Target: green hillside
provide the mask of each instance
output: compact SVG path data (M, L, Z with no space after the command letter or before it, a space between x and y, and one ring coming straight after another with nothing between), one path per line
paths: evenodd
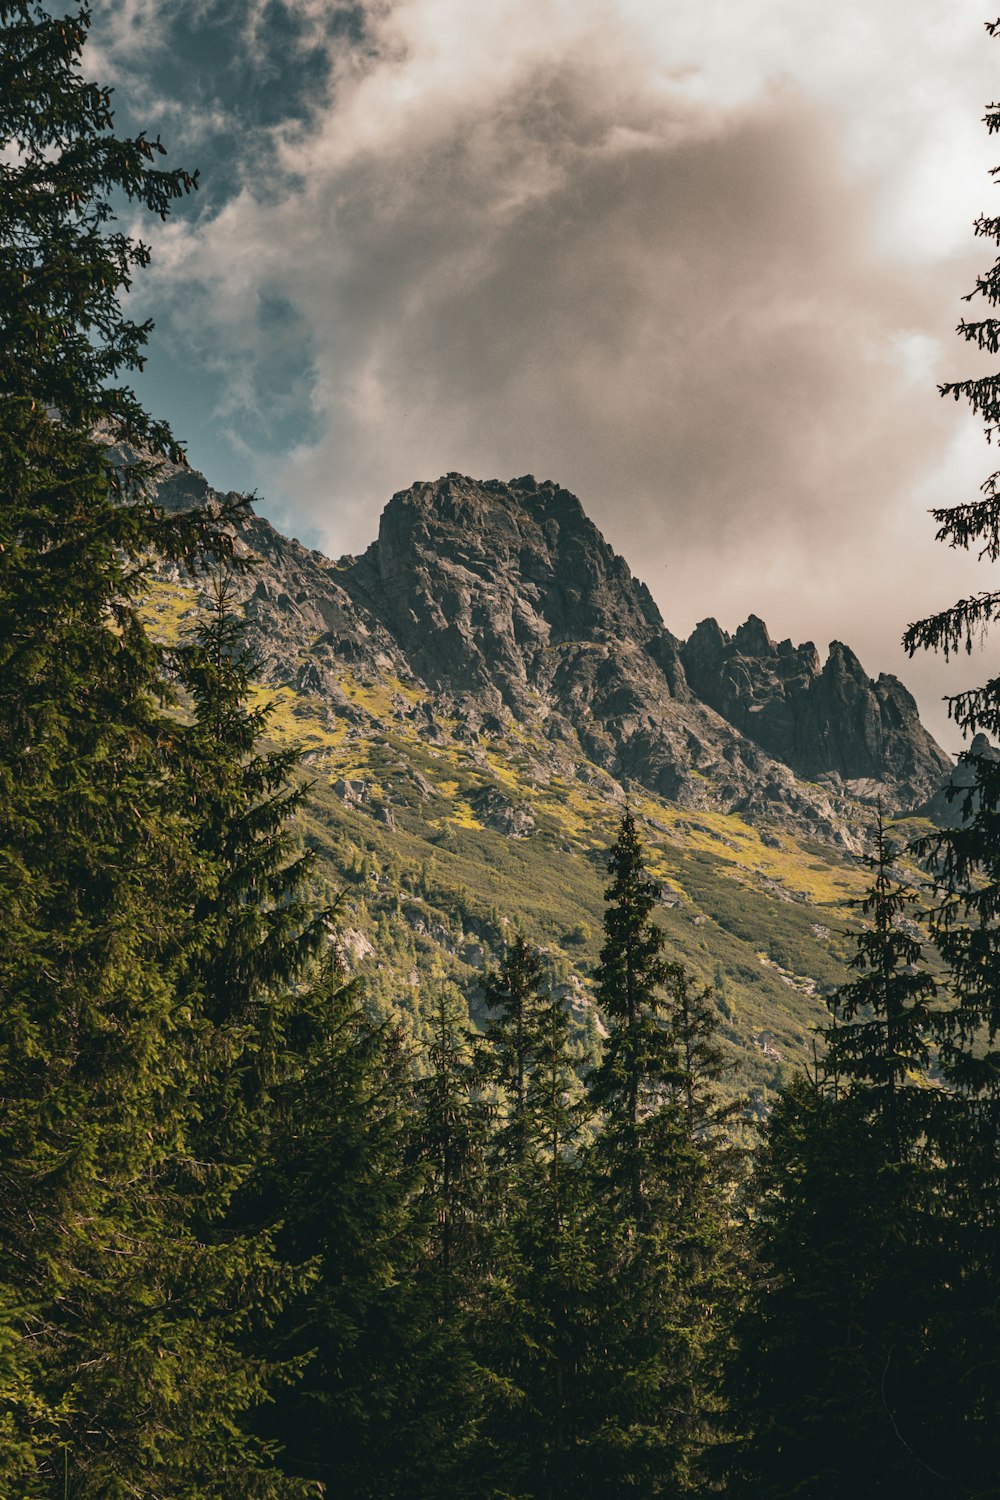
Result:
M539 747L514 736L471 748L456 741L429 744L399 728L368 735L325 725L323 704L287 688L265 695L274 705L271 730L278 743L298 742L307 753L311 795L302 835L317 851L331 887L344 890L343 921L375 947L359 961L375 1005L405 1010L420 1027L422 985L438 965L462 985L476 1013L477 973L516 923L546 951L557 979L571 989L584 1030L589 1012L588 975L597 957L605 880L604 862L621 810L605 789L608 778L588 761L561 759L545 784L530 779ZM842 980L853 920L850 904L866 884L863 865L838 850L801 841L785 828L754 828L737 816L681 810L637 787L632 802L664 900L659 919L676 954L717 989L742 1088L769 1089L777 1085L784 1067L804 1062L811 1053L811 1027L824 1011L819 995ZM533 816L534 827L516 838L484 824L480 803L489 792ZM392 696L407 689L399 683L360 684L344 678L345 691L372 712L390 715Z
M339 892L345 961L362 976L371 1008L402 1015L418 1034L424 1028L428 986L441 974L458 982L477 1017L479 971L495 958L516 925L541 946L578 1022L580 1053L592 1052L601 1023L592 1008L589 979L600 943L606 856L623 806L621 789L605 771L562 742L555 745L520 724L464 742L462 724L436 715L431 735L414 723L419 688L397 677L344 667L337 676L346 711L332 714L329 701L286 684L259 686L259 702L271 705L269 734L275 743L300 747L310 791L300 837L316 850L323 897ZM674 953L717 990L736 1086L763 1101L788 1069L810 1060L815 1023L825 1015L822 993L843 980L855 919L852 904L867 884L864 862L844 849L809 840L783 822L751 824L738 815L681 808L633 783L628 795L664 898L658 917ZM195 589L159 580L149 593L149 620L161 638L177 641L198 613Z

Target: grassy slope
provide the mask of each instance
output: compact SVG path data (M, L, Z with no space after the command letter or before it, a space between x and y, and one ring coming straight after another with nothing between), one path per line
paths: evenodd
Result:
M581 1052L594 1048L598 1023L589 1002L588 981L600 943L605 857L622 810L603 771L562 751L553 763L551 747L522 730L471 747L448 738L429 744L399 710L419 699L414 688L397 680L361 681L345 670L340 686L373 727L331 717L326 704L287 687L259 688L261 699L272 704L271 733L275 742L303 748L311 791L301 835L317 852L322 894L342 889L347 944L365 977L372 1007L404 1017L417 1033L424 1027L421 989L442 972L463 985L475 1014L478 970L496 951L515 923L547 950L556 980L565 985L579 1023ZM767 1094L788 1067L807 1062L812 1050L811 1027L825 1014L821 991L841 981L855 919L850 905L867 883L865 868L836 850L799 840L785 829L752 827L735 815L690 812L636 788L631 801L646 843L649 866L665 893L659 917L673 953L716 987L739 1087ZM158 583L150 598L149 617L158 635L175 640L195 611L194 592ZM483 824L475 795L492 785L536 819L529 835L516 839ZM337 794L337 781L364 783L359 798Z
M435 957L475 996L475 968L515 922L549 951L557 977L580 984L580 1010L586 1012L586 980L599 951L606 858L622 808L605 792L606 777L583 761L538 784L534 748L522 734L471 749L459 743L428 744L402 726L366 735L354 729L324 726L321 706L285 688L276 695L272 731L279 742L296 741L308 748L313 789L305 833L334 879L348 886L348 906L372 937L382 913L381 972L374 968L374 989L387 1005L399 972L424 974ZM631 802L645 837L649 867L665 891L659 918L674 953L719 990L725 1028L743 1088L773 1088L785 1066L805 1062L811 1054L811 1028L824 1013L821 991L841 981L855 921L850 904L865 887L866 871L836 850L799 841L784 830L760 830L733 816L685 811L642 791ZM475 794L485 784L499 786L513 803L527 806L536 820L530 835L515 839L484 825L476 811ZM401 685L364 686L343 679L349 697L385 724L392 713L388 701ZM366 802L345 801L332 787L341 778L364 783ZM422 795L408 773L412 768L425 783ZM406 1009L419 1015L419 999L410 995Z

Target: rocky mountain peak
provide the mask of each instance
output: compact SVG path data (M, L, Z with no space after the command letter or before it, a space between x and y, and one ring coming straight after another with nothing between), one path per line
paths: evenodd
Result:
M385 733L385 724L358 703L357 693L384 685L394 720L430 741L505 741L515 723L542 776L550 754L622 785L630 780L676 803L795 823L820 837L855 843L861 833L856 798L901 810L924 803L952 765L921 726L913 698L894 676L871 680L850 648L834 641L824 664L812 643L773 642L762 618L752 614L731 637L712 618L702 621L683 645L667 629L649 592L602 536L576 497L556 483L533 477L482 481L454 472L396 493L382 512L377 538L363 555L334 562L277 533L261 516L249 515L238 545L257 555L260 569L246 596L246 615L268 678L321 701L334 720L349 720L352 735ZM200 476L182 471L164 474L159 493L162 502L179 507L212 497Z
M803 777L854 784L856 791L888 784L912 806L921 800L921 788L936 784L951 772L951 762L920 723L916 702L898 678L884 673L871 680L853 650L841 641L833 641L823 664L812 641L795 647L787 640L775 646L762 620L753 615L730 638L713 620L701 622L679 651L689 685L696 694L763 749Z
M1000 760L1000 747L994 746L987 736L981 732L974 735L963 756L953 768L944 784L940 786L921 811L942 827L958 827L965 821L969 810L978 805L978 794L975 790L977 779L977 762Z
M733 639L733 648L736 653L747 656L762 657L769 657L776 654L776 647L770 636L764 621L752 613L745 623L739 626Z
M497 690L513 706L520 704L541 653L570 642L632 641L642 645L664 634L663 622L649 593L608 545L575 496L555 483L526 476L508 482L480 481L452 472L436 481L419 483L393 496L381 515L378 538L359 561L345 561L343 581L377 611L426 680L465 692Z

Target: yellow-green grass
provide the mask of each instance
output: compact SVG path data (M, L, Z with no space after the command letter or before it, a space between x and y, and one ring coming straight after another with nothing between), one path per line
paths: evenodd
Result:
M165 645L172 646L179 644L187 628L195 623L198 613L198 591L194 586L158 580L151 580L146 591L141 612L147 629L153 638Z
M302 837L317 851L317 896L346 888L352 921L377 945L364 968L372 1005L381 1013L403 1010L419 1030L435 964L463 985L475 1009L478 977L461 956L460 931L477 933L490 957L518 925L545 949L557 975L579 974L587 994L601 939L606 852L614 837L622 806L605 793L610 780L601 768L519 723L471 748L455 739L429 744L408 716L394 717L400 701L416 706L422 698L415 686L388 674L376 678L344 668L337 682L363 721L336 717L324 700L285 686L259 685L252 702L271 705L266 736L277 746L298 745L308 756L309 804L300 821ZM633 785L629 795L645 842L648 863L666 898L657 915L671 952L717 989L735 1087L768 1092L792 1067L809 1061L812 1027L826 1015L819 992L843 980L857 918L853 905L870 877L860 861L779 827L762 830L734 814L681 808ZM146 604L147 618L157 637L174 644L196 617L197 591L177 584L154 584ZM491 785L537 820L528 837L512 839L484 825L475 810L477 793ZM337 795L333 786L339 778L365 782L370 798L360 805ZM360 872L372 863L394 873L388 886ZM773 1035L778 1058L766 1055L755 1041L765 1031ZM392 808L392 825L373 816L378 802ZM446 735L457 725L439 718Z

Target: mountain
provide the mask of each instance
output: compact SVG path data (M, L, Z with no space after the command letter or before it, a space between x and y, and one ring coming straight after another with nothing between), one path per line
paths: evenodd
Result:
M952 763L920 723L916 702L897 677L885 674L870 680L851 648L836 640L822 665L812 641L795 647L789 639L775 645L761 619L753 615L730 638L712 618L701 622L680 650L690 688L741 732L800 776L844 789L863 798L881 794L890 807L915 807L925 801L951 772Z
M393 495L381 516L377 538L362 556L333 561L283 536L258 514L249 516L237 544L259 560L243 604L265 691L275 700L274 733L305 745L314 777L313 808L305 834L320 852L332 884L349 883L353 947L368 957L373 994L421 1019L420 991L432 960L451 969L476 1003L476 973L518 920L545 946L584 1023L601 906L602 860L625 796L640 819L664 894L663 920L680 953L723 991L731 1042L750 1078L768 1083L779 1061L803 1055L819 986L841 977L849 899L864 883L859 863L877 802L900 816L931 800L952 766L920 723L913 697L894 677L869 678L850 649L835 641L824 664L812 645L775 644L755 616L730 637L709 619L683 643L668 630L648 590L615 554L568 490L527 476L505 483L451 474ZM198 607L197 589L178 573L164 573L150 592L150 614L168 636ZM177 509L214 498L200 474L169 469L158 486L157 502Z
M680 805L797 821L833 839L851 842L858 826L854 800L882 800L891 811L911 810L931 797L952 765L920 723L914 699L894 676L870 680L851 649L835 641L823 666L813 645L773 644L762 621L753 615L731 638L708 619L683 644L668 631L646 586L634 578L569 492L529 476L505 484L452 474L396 494L382 513L378 537L363 556L333 562L282 537L261 518L251 520L244 540L267 564L246 607L270 681L287 682L349 714L340 679L346 667L416 685L421 702L394 705L431 739L451 720L455 737L474 743L522 725L569 747L618 780L632 780ZM177 505L209 493L201 477L178 471L159 488L161 502Z
M978 806L978 793L973 791L977 779L975 766L977 761L997 761L1000 757L1000 747L994 746L984 733L976 733L967 748L967 758L960 761L920 811L939 827L946 828L958 827L969 818L969 810Z

